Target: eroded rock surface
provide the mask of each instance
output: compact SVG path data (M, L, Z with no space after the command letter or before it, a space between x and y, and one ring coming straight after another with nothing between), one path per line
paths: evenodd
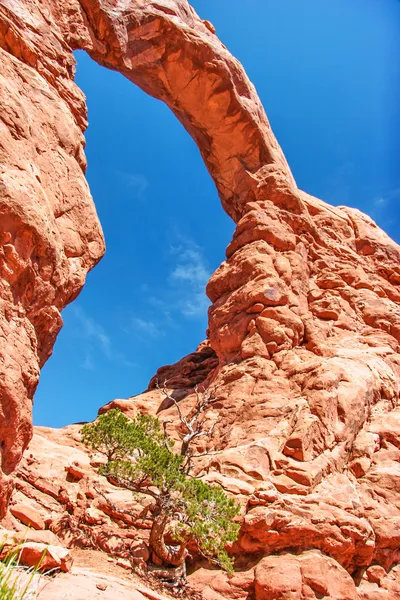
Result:
M215 454L197 465L198 473L238 496L243 506L241 535L233 548L239 570L232 579L203 567L191 576L206 598L397 598L400 533L400 422L399 391L400 363L400 248L364 214L346 207L334 208L298 190L254 89L241 67L217 38L210 23L201 21L185 0L131 1L95 0L3 0L0 9L1 112L0 125L1 302L0 325L4 341L0 349L1 381L1 508L4 512L11 489L10 478L30 437L30 407L41 364L47 359L61 324L60 310L79 293L86 274L104 252L101 231L84 177L83 132L86 125L85 101L73 82L73 49L83 48L102 65L118 70L149 93L166 102L196 141L226 210L238 224L225 261L209 280L209 342L175 366L160 370L145 395L112 403L130 414L143 409L176 422L176 409L165 402L155 380L167 381L186 411L194 403L193 385L203 385L215 397L208 414L210 423L217 421L209 447ZM110 513L103 496L84 487L95 477L88 455L78 445L76 432L39 431L46 443L34 441L20 471L13 518L23 519L23 509L38 510L37 522L59 533L58 519L70 520L66 529L75 544L74 518L95 531L94 538L111 552L124 547L131 524L140 529L133 506L133 521ZM49 443L46 475L37 457ZM102 490L124 503L120 490Z
M62 324L60 312L79 292L84 282L87 271L95 265L104 252L104 241L92 199L84 176L85 166L83 130L86 126L86 108L83 95L73 82L73 58L66 44L54 34L54 42L50 46L42 32L49 29L49 24L34 4L7 0L0 3L0 320L0 454L0 515L4 513L11 491L12 475L31 436L31 416L32 398L38 382L39 370L51 353L54 342ZM29 32L38 38L37 52L30 49Z
M400 591L399 540L400 509L397 484L399 459L398 450L385 444L386 428L379 427L380 417L369 422L376 443L368 473L357 478L348 467L336 463L325 470L327 453L320 462L308 461L286 464L283 457L278 469L268 468L260 446L253 445L254 452L247 454L249 444L233 449L221 449L211 460L199 459L196 469L207 482L219 484L240 502L242 525L239 540L231 549L236 558L233 578L212 568L197 555L190 563L189 588L207 600L237 599L254 600L277 598L303 600L325 597L333 600L396 599ZM100 455L89 454L80 442L80 425L73 425L60 430L38 427L19 469L15 492L3 525L24 535L29 520L31 524L28 541L34 543L98 549L109 554L119 564L144 569L149 557L150 514L144 510L150 501L144 497L133 497L130 492L117 488L96 472L103 459ZM156 413L173 428L174 407L166 406L162 391L152 390L138 397L113 402L102 410L117 406L132 416L147 407L148 412ZM186 412L194 401L192 388L175 388ZM391 412L391 419L400 419L400 412Z

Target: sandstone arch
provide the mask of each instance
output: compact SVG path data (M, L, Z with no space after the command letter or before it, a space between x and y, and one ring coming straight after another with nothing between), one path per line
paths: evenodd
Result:
M296 189L283 155L274 138L255 91L240 65L219 42L210 25L201 21L185 0L177 2L71 2L67 4L5 0L0 8L0 41L3 69L2 99L4 148L2 182L4 308L3 331L12 348L23 346L16 352L4 348L3 364L5 373L17 372L10 383L4 381L2 470L7 477L12 473L30 436L30 406L38 378L39 368L48 357L61 324L60 311L79 292L87 272L102 255L104 248L101 232L83 173L85 166L83 131L86 125L86 111L83 96L73 82L74 49L85 49L100 64L118 70L149 93L166 102L195 139L218 189L224 207L233 218L239 218L246 202L255 198L258 173L267 168L268 176L261 175L272 191L284 194ZM15 330L19 342L9 339ZM11 288L17 291L7 298Z
M185 0L70 0L54 2L4 0L0 9L0 58L2 67L0 204L2 244L0 329L4 342L0 349L2 409L0 428L2 443L1 512L6 508L13 472L30 437L30 405L41 365L48 357L61 323L60 310L79 293L87 272L105 251L101 231L84 177L83 131L86 124L85 101L73 82L73 49L83 48L100 64L120 71L144 90L167 103L196 141L226 210L238 225L224 262L211 279L206 290L213 304L209 314L209 339L219 361L212 360L207 382L217 387L221 421L215 446L222 451L210 467L210 475L241 482L241 492L249 496L249 507L236 551L241 555L280 552L293 547L315 549L328 555L353 574L376 561L388 568L399 561L397 546L400 510L394 465L400 444L399 382L400 374L400 249L367 216L347 208L334 208L298 190L256 94L242 68L216 37L210 24L201 21ZM321 510L324 528L315 526L313 516ZM393 508L388 509L382 498L391 498ZM384 477L378 468L385 462Z

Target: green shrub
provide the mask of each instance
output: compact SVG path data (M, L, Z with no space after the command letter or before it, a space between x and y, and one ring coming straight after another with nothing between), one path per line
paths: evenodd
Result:
M18 567L18 550L17 550L5 556L4 561L0 561L0 600L32 600L32 582L36 571L32 569L27 570L24 576L15 569Z
M150 537L150 544L153 551L166 565L179 566L183 564L187 555L187 546L191 543L195 543L200 553L229 572L233 571L233 563L225 549L227 544L237 540L239 525L233 521L239 511L239 507L232 498L228 497L220 486L207 484L191 476L186 467L185 453L176 454L172 451L173 442L162 429L158 418L140 415L131 421L119 409L113 409L99 417L94 423L86 424L82 430L82 441L93 450L103 453L107 458L107 463L100 468L100 472L119 485L136 493L141 493L151 496L155 501L152 509L153 521ZM164 538L168 532L177 544L169 547Z

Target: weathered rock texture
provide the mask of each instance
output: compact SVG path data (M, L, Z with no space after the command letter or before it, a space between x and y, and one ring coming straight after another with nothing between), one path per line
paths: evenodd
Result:
M0 515L4 512L11 490L11 477L31 436L31 414L32 398L38 382L39 370L51 353L53 344L62 324L60 310L79 293L88 270L94 266L105 250L102 233L84 174L85 164L83 131L86 124L86 108L83 95L73 82L73 56L56 28L51 34L46 9L41 2L35 3L3 0L0 4L0 320L0 457Z
M102 237L84 177L83 133L86 123L84 99L73 82L73 49L84 48L100 64L118 70L152 95L166 102L196 141L217 188L224 208L238 225L224 262L212 277L206 290L212 302L209 314L209 344L171 368L161 370L155 378L168 381L187 411L193 401L193 385L202 383L216 398L208 414L210 422L218 420L209 448L217 453L196 467L209 481L217 481L243 501L243 523L238 543L231 549L237 556L238 573L232 579L205 568L191 576L206 598L397 598L399 593L400 527L400 416L399 397L400 359L400 249L368 217L353 209L332 207L298 190L254 89L241 67L216 37L210 23L201 21L185 0L63 0L3 0L0 8L1 138L1 329L4 340L0 349L2 509L4 513L10 491L9 480L30 437L30 406L40 366L47 358L61 323L59 311L78 294L87 272L103 253ZM48 513L71 515L88 509L87 524L106 532L99 498L82 488L79 470L44 475L46 490L35 470L35 446L21 471L16 513L30 497L46 509L45 526L57 527ZM153 380L149 393L117 404L129 413L144 408L170 420L177 416L174 408L165 403ZM119 546L126 521L110 516L120 530L115 543ZM62 478L67 482L57 489L47 490ZM55 455L69 451L51 448Z

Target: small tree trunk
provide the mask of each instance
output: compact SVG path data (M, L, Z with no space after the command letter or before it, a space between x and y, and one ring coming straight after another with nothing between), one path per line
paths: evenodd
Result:
M180 453L181 456L186 456L186 454L187 454L190 442L190 439L187 437L189 436L185 436L182 441Z
M162 513L154 519L150 535L150 545L152 549L162 561L173 566L181 566L184 562L187 554L186 543L182 543L177 547L169 547L165 544L164 537L165 530L169 520L169 516Z

